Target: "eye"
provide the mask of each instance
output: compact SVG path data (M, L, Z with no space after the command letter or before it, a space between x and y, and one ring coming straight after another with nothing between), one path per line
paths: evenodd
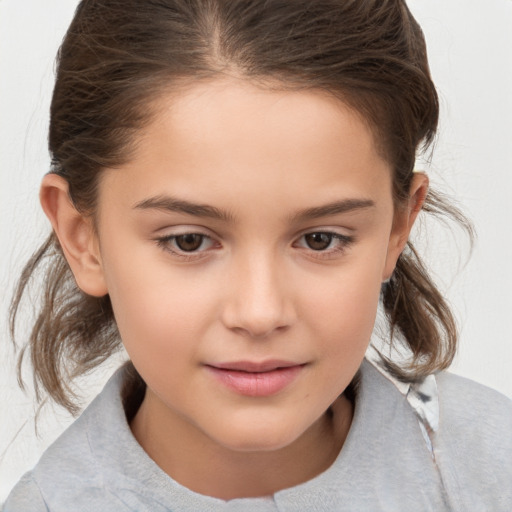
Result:
M304 239L308 247L313 250L318 251L322 251L327 249L331 244L334 237L333 233L318 232L316 233L311 233L304 235Z
M203 256L205 252L215 247L216 243L212 238L204 234L191 232L177 235L169 235L156 239L158 246L178 257L187 258L198 257Z
M344 251L354 241L354 237L340 234L340 233L325 231L319 231L317 232L310 232L301 236L295 244L296 247L307 249L325 257Z
M200 234L194 233L190 233L181 235L174 237L174 241L177 247L181 250L185 252L191 252L196 251L201 248L204 242L205 236Z

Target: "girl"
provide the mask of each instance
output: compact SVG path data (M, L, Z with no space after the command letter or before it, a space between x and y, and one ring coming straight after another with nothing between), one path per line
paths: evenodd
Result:
M512 406L506 397L445 372L457 348L454 321L444 300L432 282L408 238L419 211L458 215L428 189L428 177L413 170L417 150L433 141L439 106L430 76L422 32L401 0L146 0L82 0L61 48L50 122L51 172L42 180L41 203L54 232L25 268L13 306L13 320L30 277L44 267L45 285L40 312L28 346L37 384L60 404L74 411L70 383L124 346L131 360L114 375L103 391L12 491L4 510L212 510L405 510L509 510L512 505ZM372 364L365 358L380 301L392 338L411 356L393 359L381 353Z

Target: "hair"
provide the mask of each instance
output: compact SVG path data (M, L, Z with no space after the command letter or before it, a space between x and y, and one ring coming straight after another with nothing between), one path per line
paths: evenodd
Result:
M234 75L270 88L293 89L319 89L335 95L361 115L373 131L380 150L392 167L394 202L398 208L408 196L417 152L429 148L435 137L439 112L438 97L430 75L424 38L420 28L403 0L144 0L81 0L58 54L56 80L50 112L49 145L52 172L68 181L70 199L79 212L94 218L99 177L103 169L119 167L133 156L138 131L154 119L154 103L165 91L185 89L200 80L211 80L224 75ZM90 297L78 289L55 235L51 235L25 266L12 302L10 323L13 340L19 306L30 282L38 271L44 271L42 300L29 340L24 344L18 359L19 377L23 358L30 352L37 394L42 387L51 398L72 412L77 412L71 382L110 357L121 345L109 297ZM389 281L382 286L382 303L390 328L390 344L397 340L410 351L410 361L399 364L382 356L387 368L402 380L416 380L447 367L455 355L457 340L455 321L445 300L436 287L411 242L407 244ZM455 219L471 233L471 227L459 211L430 190L423 208L426 212Z

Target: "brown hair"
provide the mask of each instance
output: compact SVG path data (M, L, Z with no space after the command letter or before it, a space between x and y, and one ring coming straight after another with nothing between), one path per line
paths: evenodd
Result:
M425 43L421 30L403 0L144 0L82 0L60 49L51 111L49 146L52 158L51 171L67 179L71 201L81 213L94 216L98 176L104 167L114 168L131 159L136 133L153 118L152 103L164 90L228 73L261 83L263 87L278 83L281 88L320 88L336 95L359 112L374 131L381 150L393 168L393 182L396 205L408 195L417 150L423 143L424 149L433 141L438 121L438 98L429 73ZM53 233L24 269L11 308L11 330L13 338L17 312L31 277L41 268L45 271L43 298L32 333L19 358L19 366L29 348L37 391L42 386L56 402L76 412L71 382L106 359L121 345L108 295L99 299L85 295L77 286ZM391 280L382 287L382 303L391 328L391 336L408 347L413 359L402 367L383 357L389 369L402 379L417 379L448 366L454 357L457 339L455 324L447 304L428 275L411 242L401 256ZM453 217L470 228L457 211L430 192L423 210Z

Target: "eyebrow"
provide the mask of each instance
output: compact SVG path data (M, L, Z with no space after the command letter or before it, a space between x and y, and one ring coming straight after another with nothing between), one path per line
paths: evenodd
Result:
M344 199L346 200L335 201L321 206L304 209L298 212L292 216L292 221L299 222L347 213L359 210L369 209L375 207L375 201L368 199Z
M211 218L227 222L233 222L233 217L230 213L209 205L194 203L181 199L174 198L169 196L155 196L142 200L134 205L134 209L149 210L153 209L179 213L200 217ZM325 205L303 209L291 216L291 222L299 222L331 216L374 207L375 205L374 201L369 199L346 199L344 200L332 202Z
M134 205L134 209L149 210L160 210L185 214L200 217L211 218L228 222L233 221L233 216L229 213L209 205L193 203L182 199L179 199L168 196L155 196L142 200Z

